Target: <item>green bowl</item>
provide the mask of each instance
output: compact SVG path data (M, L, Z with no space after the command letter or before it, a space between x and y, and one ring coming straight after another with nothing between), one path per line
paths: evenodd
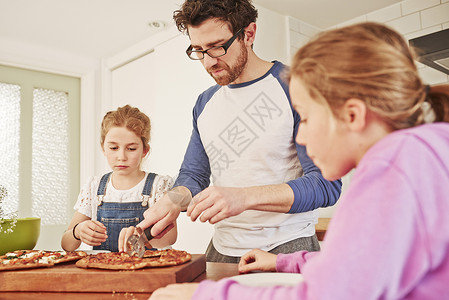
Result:
M12 220L4 220L0 225L4 229L0 233L0 255L3 255L8 252L18 250L30 250L34 248L38 240L40 232L40 226L41 218L22 218L17 220L17 222L12 232L7 233L3 232L5 228L7 228L12 225Z

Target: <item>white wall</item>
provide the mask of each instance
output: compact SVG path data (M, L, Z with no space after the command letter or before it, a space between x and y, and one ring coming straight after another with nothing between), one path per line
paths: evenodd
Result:
M287 30L288 26L287 17L280 14L256 5L255 7L258 9L258 18L256 22L256 38L254 44L254 52L261 58L268 61L278 60L285 64L289 64L289 52L287 47L288 43L288 32Z

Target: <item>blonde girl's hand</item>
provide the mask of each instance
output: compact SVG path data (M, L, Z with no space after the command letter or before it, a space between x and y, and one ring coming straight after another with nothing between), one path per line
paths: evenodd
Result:
M149 299L150 300L182 300L191 299L193 295L199 284L200 283L183 283L181 284L172 284L165 286L167 287L160 288L153 292Z
M97 246L101 245L101 243L105 242L108 236L107 235L106 228L101 222L92 220L87 220L80 223L76 226L74 234L84 243L91 246Z
M137 234L136 229L134 226L129 226L131 227L122 228L119 235L118 242L118 248L119 252L125 252L127 251L127 247L126 243L129 237L135 234Z
M238 267L239 273L247 273L251 271L257 271L272 272L276 271L276 263L277 255L258 249L254 249L241 257Z
M124 228L121 229L118 240L118 248L119 252L125 252L129 249L128 248L127 242L129 237L138 233L136 229L136 227L132 226ZM150 243L149 245L145 245L149 248L153 247L151 245Z

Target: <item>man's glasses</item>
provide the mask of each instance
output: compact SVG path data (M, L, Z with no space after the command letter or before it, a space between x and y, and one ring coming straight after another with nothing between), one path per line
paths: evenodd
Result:
M212 47L206 50L193 50L191 45L187 48L186 53L190 59L195 60L200 60L204 59L204 55L207 54L211 57L214 58L221 57L219 56L224 56L227 52L228 48L232 45L233 41L238 37L243 30L243 28L242 28L232 37L224 44L220 46L218 46Z

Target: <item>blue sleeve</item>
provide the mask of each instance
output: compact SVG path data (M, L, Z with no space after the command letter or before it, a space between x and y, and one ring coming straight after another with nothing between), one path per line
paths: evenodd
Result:
M341 189L342 185L341 180L329 181L323 178L321 172L308 156L306 152L306 147L301 145L296 144L297 154L303 170L303 176L300 177L287 183L292 189L294 193L294 202L289 212L290 213L298 213L313 210L322 207L332 206L336 203L341 193ZM294 139L295 139L298 131L300 116L293 109L294 120L295 118Z
M290 213L299 213L313 210L321 207L325 207L334 205L340 197L342 184L340 180L333 181L331 182L324 179L319 169L308 156L306 152L306 147L296 144L297 154L303 170L303 175L300 177L287 183L292 189L294 193L294 202L289 212ZM274 74L288 98L293 115L294 121L294 126L293 139L295 142L300 121L300 115L293 109L289 92L288 84L284 79L282 73L289 70L288 67L278 62L275 62L276 66Z
M197 122L199 116L202 112L206 104L210 99L214 93L218 90L219 86L217 85L210 88L200 95L193 110L193 128L192 133L179 174L175 182L174 187L179 186L184 186L189 189L192 194L192 198L194 196L209 186L211 173L209 159L204 148L198 129Z

